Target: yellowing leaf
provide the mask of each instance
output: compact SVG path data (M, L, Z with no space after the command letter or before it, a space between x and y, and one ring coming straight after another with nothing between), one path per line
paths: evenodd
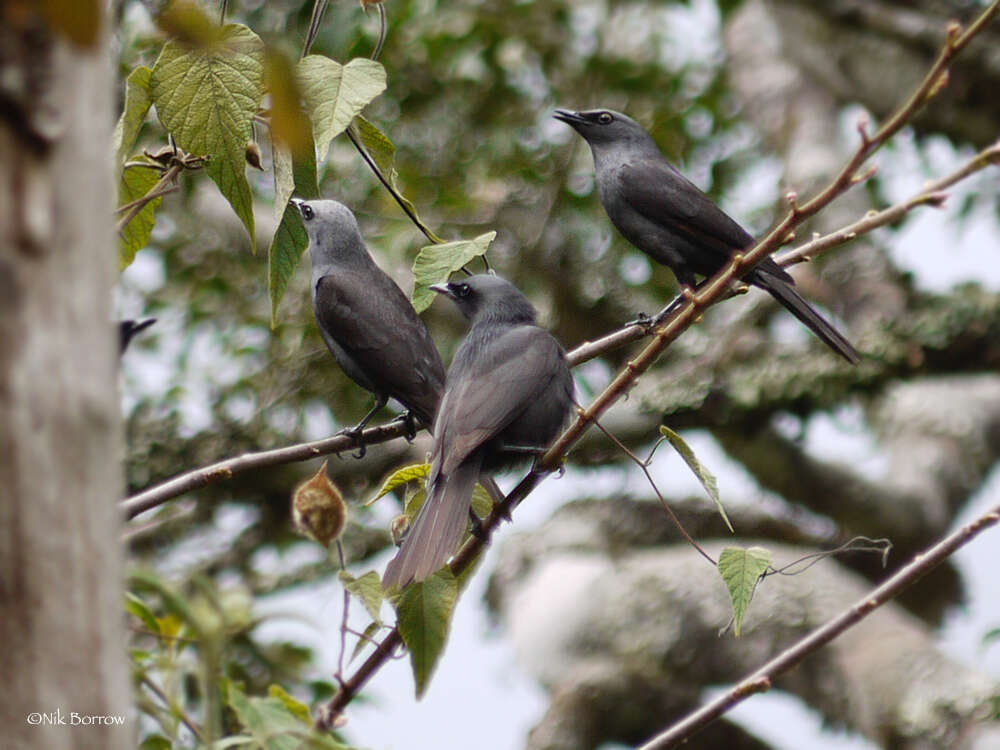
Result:
M342 65L322 55L308 55L297 64L297 77L312 124L314 141L319 151L319 162L325 161L330 142L350 125L351 121L369 103L385 90L386 78L384 69L379 63L363 58L358 58Z
M742 548L736 547L727 547L721 552L718 562L718 570L729 591L733 609L735 635L739 637L741 625L759 579L771 564L771 554L769 550L759 547Z
M263 45L258 36L243 25L227 25L221 29L219 41L204 47L187 47L177 42L167 42L154 66L151 79L152 98L160 120L182 149L196 156L209 156L205 169L248 229L252 249L256 250L251 192L246 177L245 147L251 136L251 124L263 98Z
M301 107L301 93L292 63L283 55L273 50L268 50L265 59L265 87L270 95L270 129L273 141L286 147L298 155L313 151L313 140L311 136L311 125L308 117Z
M496 235L495 230L481 235L472 240L463 240L426 246L421 249L414 262L413 269L415 284L412 300L413 305L418 313L429 307L435 295L430 286L447 280L450 274L458 270L477 257L484 255Z
M430 464L426 463L408 465L396 470L386 478L376 495L365 504L370 505L398 487L414 481L426 479L430 471Z

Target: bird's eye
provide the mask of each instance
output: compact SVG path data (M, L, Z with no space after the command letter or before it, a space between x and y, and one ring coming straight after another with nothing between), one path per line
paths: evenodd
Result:
M597 120L600 124L605 125L610 124L614 119L612 115L608 112L601 112L598 116Z
M471 293L471 289L468 284L462 283L455 286L455 292L456 296L461 297L467 297Z
M301 207L301 212L304 219L308 221L314 218L314 210L309 206L304 203Z

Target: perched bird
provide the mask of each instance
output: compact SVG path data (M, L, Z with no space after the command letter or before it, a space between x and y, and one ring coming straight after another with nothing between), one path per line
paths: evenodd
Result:
M358 434L373 416L392 398L400 402L411 415L430 427L444 386L445 373L441 358L424 324L403 292L390 277L377 266L367 250L354 215L345 205L333 200L295 201L307 229L312 266L311 290L315 316L323 339L340 366L351 379L374 395L376 402L372 410L347 434Z
M515 286L499 277L483 274L431 288L449 297L471 321L469 332L455 353L434 427L432 465L427 484L427 498L395 558L388 564L382 586L402 588L412 581L421 581L443 566L458 547L466 530L472 492L477 481L491 482L490 473L541 451L555 438L567 420L573 400L573 382L563 349L550 333L537 325L534 307Z
M611 221L628 241L657 261L671 268L682 285L695 286L695 275L711 276L726 264L733 255L750 247L754 238L723 211L669 162L643 127L624 114L607 110L574 111L556 110L555 117L573 127L589 144L594 158L598 195ZM792 277L771 258L765 258L741 279L767 291L832 349L853 364L859 361L858 351L794 290Z

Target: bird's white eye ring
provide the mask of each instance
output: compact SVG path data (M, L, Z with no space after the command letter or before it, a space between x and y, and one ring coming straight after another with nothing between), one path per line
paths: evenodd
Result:
M603 112L598 115L598 122L603 125L609 124L614 120L613 116L607 112Z
M310 206L303 204L301 207L301 212L304 219L308 221L314 218L314 211Z

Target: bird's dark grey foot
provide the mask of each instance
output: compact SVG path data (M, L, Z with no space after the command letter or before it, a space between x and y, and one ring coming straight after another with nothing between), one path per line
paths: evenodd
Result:
M652 329L655 324L655 319L643 312L638 312L635 319L627 321L623 326L633 326L633 325L642 327L647 333Z
M362 439L362 433L364 429L377 412L386 405L388 398L378 397L373 407L358 424L351 428L342 430L341 434L347 435L353 440L359 443L359 449L357 453L353 454L356 459L360 459L364 457L367 449Z
M686 299L687 295L682 293L673 300L662 310L651 319L651 327L657 326L663 323L669 315L677 309Z
M363 424L354 427L342 430L339 434L346 436L357 443L358 451L352 454L354 458L359 459L363 458L366 454L367 448L362 438L364 426Z

